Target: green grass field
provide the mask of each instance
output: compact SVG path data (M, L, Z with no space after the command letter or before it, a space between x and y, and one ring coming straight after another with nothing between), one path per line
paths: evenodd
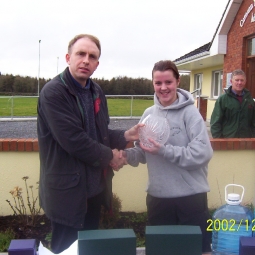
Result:
M25 116L37 116L37 105L38 97L0 97L0 117L7 117L14 116L12 117ZM131 112L131 99L115 99L109 98L108 100L107 98L109 113L110 116L141 116L145 109L153 105L153 100L134 99L132 106L132 115Z

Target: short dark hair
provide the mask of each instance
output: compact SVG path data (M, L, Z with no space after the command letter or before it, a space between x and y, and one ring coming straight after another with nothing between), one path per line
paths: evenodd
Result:
M152 72L152 78L153 80L153 75L155 71L161 71L163 72L168 70L172 70L175 78L178 79L180 78L180 75L178 70L174 62L173 62L169 60L162 60L158 62L154 64L154 66Z
M101 54L101 46L100 42L98 38L92 35L88 34L80 34L78 35L77 35L69 42L68 47L68 52L70 55L72 48L72 47L79 39L83 38L87 38L89 39L96 44L96 45L99 50L99 58Z
M240 75L244 76L246 79L246 75L244 71L240 69L238 69L234 70L231 74L231 78L232 80L233 76Z

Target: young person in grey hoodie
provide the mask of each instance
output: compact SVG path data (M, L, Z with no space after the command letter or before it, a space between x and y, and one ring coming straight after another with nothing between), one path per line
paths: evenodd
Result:
M210 217L207 204L207 193L209 189L207 178L208 168L208 164L213 154L208 134L203 120L198 110L194 105L194 100L191 94L184 90L178 88L180 81L180 76L177 68L173 62L169 61L160 61L154 65L152 73L153 86L155 91L154 98L154 105L146 109L140 121L141 123L148 115L166 118L170 128L170 134L165 144L163 145L149 138L148 140L154 146L148 147L141 142L135 142L135 147L124 150L123 155L127 163L135 167L142 163L147 163L149 180L148 181L147 196L146 200L149 224L154 225L196 225L200 226L203 237L203 245L202 249L203 253L211 251L211 233L206 230L208 225L207 221Z

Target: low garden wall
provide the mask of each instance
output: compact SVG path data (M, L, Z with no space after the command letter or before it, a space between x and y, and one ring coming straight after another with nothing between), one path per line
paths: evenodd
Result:
M208 202L210 208L216 208L225 203L224 198L224 190L226 185L232 183L243 185L245 188L244 203L254 203L255 185L255 138L249 139L211 139L211 143L214 150L214 154L212 159L209 164L208 178L211 190L208 194ZM26 199L25 186L22 177L26 176L30 177L27 181L28 186L33 186L34 194L36 196L38 191L36 182L37 183L39 179L39 162L38 143L37 139L6 139L0 139L0 171L1 175L0 182L0 216L12 214L12 210L6 200L13 201L10 192L14 187L18 186L23 189L24 200ZM113 192L117 194L122 201L122 211L130 211L141 212L146 211L145 197L146 199L147 170L146 165L141 164L136 168L129 166L125 166L118 172L116 172L113 180Z

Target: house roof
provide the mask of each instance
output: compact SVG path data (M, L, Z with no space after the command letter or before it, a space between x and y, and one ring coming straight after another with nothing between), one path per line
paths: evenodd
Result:
M200 47L174 60L175 63L179 69L186 70L190 71L203 68L220 65L223 65L224 59L224 54L226 54L227 40L227 35L230 28L243 0L229 0L225 8L219 23L213 36L211 42L207 43Z
M210 42L206 44L186 54L174 60L174 62L178 62L178 61L187 59L191 58L196 55L203 54L205 52L209 52L207 51L211 48L208 48L212 45L211 44Z

